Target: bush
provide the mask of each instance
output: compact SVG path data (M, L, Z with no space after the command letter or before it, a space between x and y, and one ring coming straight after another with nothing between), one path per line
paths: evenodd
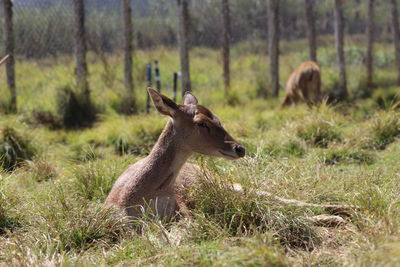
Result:
M44 159L37 158L39 159L37 159L26 161L26 168L34 181L40 182L47 181L56 177L57 173L54 167L48 162Z
M309 221L299 214L302 212L298 208L287 206L280 206L264 197L257 196L252 190L242 193L234 193L231 189L233 185L221 177L209 177L206 173L204 178L200 180L200 185L192 191L190 197L194 200L195 206L194 212L202 214L206 217L204 228L210 228L208 222L212 222L222 229L226 231L228 235L237 236L266 232L271 233L273 237L286 247L299 247L311 249L320 242L318 235L315 233ZM213 226L210 232L213 236L202 236L202 238L207 239L213 238L216 228Z
M82 201L72 201L66 198L66 193L59 188L54 192L52 192L52 198L41 205L34 212L37 214L28 226L32 229L27 228L28 235L25 236L27 243L34 243L36 248L46 251L54 251L58 252L67 251L79 251L86 250L94 246L109 246L116 243L122 239L123 234L130 233L130 229L128 219L121 213L109 209L105 210L95 205Z
M283 157L287 156L291 156L302 157L303 156L305 152L305 148L303 144L297 140L295 139L291 139L281 144L273 143L269 144L265 147L264 148L264 153L268 153L269 155L276 156L283 156Z
M324 163L328 165L332 165L340 163L350 163L365 164L369 165L374 163L375 162L375 158L372 154L362 150L352 150L349 148L342 148L340 149L336 149L330 150L322 154L323 160Z
M399 114L395 112L391 111L392 112L382 113L378 115L373 119L371 123L372 124L369 128L368 136L366 144L363 146L366 148L378 149L382 150L386 148L387 145L395 141L396 137L400 136L400 121Z
M0 163L3 168L8 171L14 170L16 167L20 166L23 161L34 157L36 150L32 145L28 138L26 138L17 133L13 128L9 127L2 128L0 139Z
M103 161L105 160L90 161L84 164L78 166L72 169L72 174L75 178L75 184L78 190L78 194L83 197L90 200L95 199L103 201L107 196L116 180L119 176L124 170L127 164L127 162L120 159L113 161Z
M0 235L5 233L7 230L11 230L19 226L20 224L17 218L14 217L10 215L10 211L12 204L10 203L10 199L9 197L5 195L4 188L4 181L1 176L0 179Z
M373 102L378 106L383 109L388 110L388 109L400 107L400 95L398 92L397 88L391 90L386 89L382 89L374 91L372 98Z
M298 137L306 141L308 144L323 148L327 147L330 142L337 141L341 141L341 136L338 130L330 123L326 121L319 118L315 119L311 118L309 120L297 125L295 130Z
M155 127L151 128L147 128L143 125L137 125L133 132L125 135L118 132L114 132L110 134L107 139L110 144L114 146L116 152L120 155L126 154L128 153L136 155L147 155L156 142L162 131L162 128Z
M66 128L73 128L86 127L91 126L96 119L96 116L98 112L97 108L94 105L87 97L84 93L78 93L69 87L67 86L59 90L57 97L57 109L58 115L62 124Z

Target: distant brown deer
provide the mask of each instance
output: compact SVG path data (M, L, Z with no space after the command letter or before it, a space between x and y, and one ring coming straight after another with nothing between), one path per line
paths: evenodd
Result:
M229 159L237 159L245 156L245 148L232 138L222 126L219 120L210 110L198 104L196 97L191 92L185 92L183 105L178 104L149 87L148 91L156 108L161 114L169 116L169 120L157 142L148 156L132 165L118 178L106 200L105 207L115 206L124 209L129 216L140 217L142 207L150 208L160 217L166 219L172 218L180 211L185 211L185 205L182 201L182 188L186 188L195 182L196 175L186 175L199 169L196 165L184 163L194 153L198 153L211 156L222 157Z
M9 56L10 55L6 55L3 59L0 60L0 66L4 63L5 63Z
M312 104L321 101L321 73L320 68L317 63L311 61L304 62L292 72L287 82L285 92L285 97L281 107L287 106L301 102L304 102L308 104Z

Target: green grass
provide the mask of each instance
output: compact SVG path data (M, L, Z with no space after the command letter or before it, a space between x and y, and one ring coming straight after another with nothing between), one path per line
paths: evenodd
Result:
M198 187L191 189L190 196L195 205L191 206L191 217L175 222L161 222L152 217L130 223L116 211L105 212L100 209L115 180L127 166L148 154L168 119L152 111L145 115L145 64L157 58L161 64L163 92L172 97L171 79L179 64L177 51L163 48L136 52L134 62L135 92L140 113L132 116L119 115L118 111L124 94L121 55L108 55L112 72L107 73L95 55L89 54L90 81L94 106L99 107L97 121L89 128L69 130L38 122L38 112L51 112L54 118L42 115L43 121L60 118L56 102L59 89L73 84L73 62L71 58L62 57L37 61L17 61L18 83L19 115L2 115L0 119L1 147L13 141L15 151L22 151L13 167L0 173L0 265L94 265L231 266L304 266L395 266L400 259L400 175L400 110L395 106L400 88L391 83L396 77L391 51L387 44L377 44L376 90L368 97L364 96L362 48L349 42L346 54L351 99L347 102L310 108L304 105L283 109L278 108L281 99L261 99L257 97L260 87L269 90L267 56L261 52L255 54L243 44L232 49L232 87L228 100L224 97L221 67L218 63L219 51L195 47L191 52L191 67L194 92L200 102L215 112L228 132L247 147L247 157L236 161L198 156L191 158L207 171ZM323 228L312 225L305 217L323 214L321 209L286 207L257 195L255 190L263 190L283 198L291 198L314 203L338 203L354 205L359 207L345 225L334 228ZM281 62L282 84L296 65L307 58L305 42L283 43ZM319 50L324 90L333 89L338 77L334 62L334 50L327 41ZM244 194L232 193L229 187L238 181L244 188ZM5 79L0 79L1 92L6 97Z

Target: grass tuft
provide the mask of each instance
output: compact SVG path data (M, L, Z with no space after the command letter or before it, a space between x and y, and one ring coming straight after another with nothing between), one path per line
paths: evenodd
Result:
M335 149L333 148L328 151L323 151L322 154L323 162L328 165L333 165L341 163L349 163L364 164L369 165L374 163L375 159L374 155L366 151L362 150L355 150L348 148L343 148Z
M313 146L321 147L326 148L330 142L338 142L342 139L340 134L337 128L331 123L320 118L309 118L304 121L300 122L295 129L296 136L302 139L307 143Z
M320 241L318 236L309 222L304 219L301 215L302 211L296 208L279 206L265 198L264 199L256 195L253 190L244 193L235 193L231 190L232 186L231 182L225 180L221 177L210 177L209 174L205 174L205 178L201 179L200 187L192 191L192 196L196 204L195 211L203 214L207 219L202 226L213 231L205 231L203 238L214 238L215 227L214 224L223 229L231 236L241 236L252 235L256 233L261 233L268 232L285 247L298 248L313 249ZM213 222L211 228L209 222ZM211 233L211 236L207 235L207 232Z
M91 161L77 166L72 169L72 175L75 179L75 183L77 190L78 195L90 200L94 199L102 201L106 198L116 180L122 172L127 166L127 160L115 159L117 160L99 160Z
M36 150L33 146L28 138L19 134L14 128L7 126L1 130L0 143L0 163L3 169L10 171L21 165L24 160L31 159L36 154Z
M57 111L63 126L66 128L73 128L86 127L91 126L96 119L96 116L98 112L97 108L94 105L83 93L78 93L73 90L68 86L61 89L60 90L57 96Z
M57 177L57 173L55 168L48 161L48 160L41 158L34 158L36 159L26 161L25 165L28 172L31 175L32 179L38 182L48 181Z
M367 148L382 150L386 148L386 146L395 141L400 134L400 119L399 114L393 111L388 111L390 112L385 112L378 115L373 118L370 124L369 129L367 141L364 146Z
M52 192L55 196L45 204L38 206L39 210L34 211L39 214L35 216L35 220L30 224L31 230L36 229L40 229L40 233L30 232L26 237L26 242L34 242L39 249L58 252L75 250L76 251L86 250L94 246L109 246L121 240L123 235L130 232L129 222L124 216L116 211L110 209L104 210L100 207L84 201L72 201L66 197L66 193L63 189L57 188L56 192Z

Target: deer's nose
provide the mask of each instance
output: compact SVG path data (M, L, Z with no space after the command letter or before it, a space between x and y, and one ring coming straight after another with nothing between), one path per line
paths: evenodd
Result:
M240 145L235 145L233 149L236 154L240 157L244 157L245 155L245 149L244 147Z

